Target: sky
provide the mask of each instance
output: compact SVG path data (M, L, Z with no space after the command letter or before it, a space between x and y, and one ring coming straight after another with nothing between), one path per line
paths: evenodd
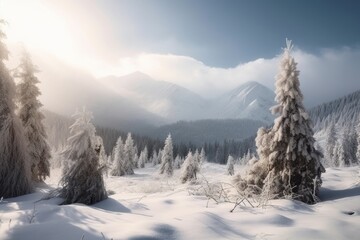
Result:
M279 56L287 38L292 39L295 45L294 55L299 63L300 77L307 105L312 106L342 96L360 88L360 25L360 1L352 0L337 1L333 0L307 0L303 1L287 0L249 0L227 1L203 0L76 0L0 0L0 14L8 23L7 29L8 41L11 46L21 43L38 55L53 56L76 68L84 69L96 77L103 77L109 75L125 75L135 71L141 71L158 80L170 81L185 87L208 98L222 94L247 81L257 81L273 89ZM317 90L324 87L324 91Z

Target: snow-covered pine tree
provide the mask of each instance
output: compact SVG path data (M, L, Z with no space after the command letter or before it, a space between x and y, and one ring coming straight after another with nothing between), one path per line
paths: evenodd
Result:
M113 163L113 167L111 171L111 175L114 176L121 176L125 175L124 166L123 168L124 162L124 147L123 142L121 136L118 137L120 138L118 138L115 146L113 152L114 158Z
M46 139L47 137L45 128L42 122L44 116L40 110L42 105L38 99L41 93L36 85L39 81L35 74L38 71L36 67L32 62L28 52L24 50L16 76L21 80L17 87L18 88L19 112L18 114L22 122L27 142L28 151L30 156L32 177L33 181L42 181L50 175L50 164L49 160L51 156L50 148Z
M201 165L206 162L207 162L207 159L206 154L204 148L202 148L200 154L200 165Z
M63 171L63 175L60 181L62 188L60 193L64 200L63 204L80 203L89 205L103 200L107 198L107 194L105 188L102 173L102 169L99 163L99 155L95 149L95 127L91 124L92 114L84 109L82 111L78 111L74 116L76 119L74 124L70 128L71 135L67 141L67 146L63 153L68 160L69 166L67 170Z
M326 141L325 156L325 160L330 166L334 164L335 161L334 156L334 150L336 142L337 136L337 135L334 122L329 127L327 133Z
M127 138L125 142L124 151L124 155L123 168L125 175L130 175L134 174L134 168L133 163L134 165L135 149L134 142L132 138L131 133L128 133Z
M173 160L174 162L173 153L173 147L172 142L171 135L169 134L165 141L165 145L162 153L160 170L160 174L164 174L165 173L169 176L171 176L173 173Z
M331 166L338 167L340 166L340 162L344 162L344 154L342 144L339 139L338 141L336 141L333 151L333 161Z
M145 164L148 160L148 150L146 145L143 150L140 154L139 161L139 166L140 168L144 168L145 166Z
M8 198L23 195L31 192L32 190L30 160L26 144L26 140L21 122L14 112L15 108L14 100L16 93L15 83L4 63L8 58L8 51L3 41L6 36L1 27L5 22L0 19L0 198Z
M158 155L156 149L154 149L153 152L152 159L151 157L152 161L151 159L153 166L156 166L158 163Z
M287 40L287 46L284 50L280 64L280 71L276 78L276 100L279 104L272 109L274 114L280 114L275 120L274 125L271 129L259 129L256 141L258 149L259 161L253 165L253 169L249 171L253 177L244 179L248 183L236 185L244 187L250 186L251 181L259 184L258 188L261 188L271 196L278 198L289 197L308 203L315 203L318 199L319 188L321 185L321 173L325 171L320 161L322 154L314 148L315 140L313 136L313 131L311 127L311 121L303 105L303 96L300 89L299 74L295 60L291 55L292 46L290 41Z
M181 168L182 161L180 156L178 155L177 155L174 161L174 168L179 169Z
M182 165L182 170L181 179L182 183L184 183L188 181L194 180L198 177L196 176L199 171L199 166L197 161L191 151L189 151L188 155L187 155L183 164Z
M134 168L138 168L139 166L139 158L140 156L138 154L138 150L136 146L134 146L134 153L133 164Z
M227 160L227 174L232 176L233 174L234 176L234 159L230 154Z

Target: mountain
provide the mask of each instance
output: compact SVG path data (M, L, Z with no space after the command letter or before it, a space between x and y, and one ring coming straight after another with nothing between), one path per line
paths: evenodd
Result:
M108 77L100 80L107 86L115 92L128 99L140 106L145 110L153 114L161 117L171 122L179 120L187 120L202 119L210 117L210 116L207 110L209 105L208 101L207 101L197 94L187 89L175 84L163 81L154 80L150 77L140 72L136 72L122 77Z
M175 84L163 81L158 81L140 72L136 72L122 77L107 77L100 80L103 83L111 90L141 107L146 111L163 118L170 122L182 120L219 119L252 119L262 121L267 123L272 121L273 117L268 109L274 105L274 94L271 90L256 82L249 82L242 85L216 99L205 99L199 95L185 88Z
M336 127L340 130L346 127L350 127L353 129L360 120L360 90L357 91L336 100L326 103L320 105L311 109L310 109L309 113L314 125L314 131L321 131L327 129L330 124L334 123Z
M42 93L40 100L44 104L44 108L62 115L69 116L78 109L84 106L94 113L94 123L104 126L123 129L127 131L140 131L145 128L162 125L167 122L161 117L145 110L131 100L120 95L110 90L91 75L80 69L75 68L64 63L59 60L48 57L52 60L45 59L37 61L40 67L47 69L47 72L39 72L39 79L41 80L40 89Z
M251 119L258 120L268 123L272 122L274 118L269 109L276 104L274 100L275 96L273 91L262 85L254 81L251 81L241 85L227 93L223 94L220 98L216 99L215 104L215 116L221 116L221 118L228 118L232 119L245 118Z

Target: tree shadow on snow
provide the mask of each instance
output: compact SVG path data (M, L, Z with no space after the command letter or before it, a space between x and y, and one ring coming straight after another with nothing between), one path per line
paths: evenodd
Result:
M130 213L131 213L131 210L123 205L118 201L114 199L110 198L108 198L100 202L94 204L89 207L92 207L98 209L100 209L113 212Z
M321 187L319 196L322 202L327 201L336 200L349 197L359 196L360 194L360 186L355 187L347 189L335 190L334 190L326 188L322 188Z
M171 240L176 239L178 234L176 229L172 226L167 224L157 224L159 225L155 225L152 229L154 231L154 235L152 236L138 236L130 237L129 240Z

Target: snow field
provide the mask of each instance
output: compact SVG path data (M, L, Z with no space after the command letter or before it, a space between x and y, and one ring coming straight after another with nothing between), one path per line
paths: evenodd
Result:
M44 185L38 187L35 193L16 198L4 199L0 204L0 239L52 239L56 240L71 239L97 240L108 239L129 239L133 240L148 239L357 239L360 233L360 204L359 167L341 168L329 168L323 176L323 184L320 195L322 202L314 205L309 205L296 201L284 199L280 200L271 200L264 206L256 208L249 206L240 205L231 213L234 203L223 203L217 204L211 199L207 205L207 198L202 195L191 195L189 189L200 188L203 178L212 183L222 182L231 183L232 177L225 174L227 170L225 165L205 163L202 167L197 183L180 184L181 170L175 170L173 177L168 178L158 174L159 169L150 165L143 169L135 169L135 175L122 177L105 177L106 188L112 195L106 200L90 206L80 204L60 205L61 199L55 198L47 200L40 200L51 189L56 187L61 174L59 169L52 170L51 176ZM244 171L244 167L235 164L235 172Z

